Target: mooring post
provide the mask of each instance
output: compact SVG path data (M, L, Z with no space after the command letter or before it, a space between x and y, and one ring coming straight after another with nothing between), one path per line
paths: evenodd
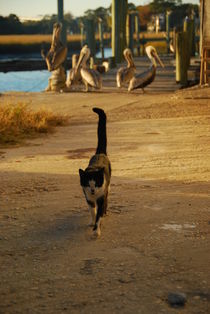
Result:
M191 13L192 27L192 49L191 56L195 56L196 52L196 37L195 22L195 13L193 9Z
M100 48L102 61L104 58L104 49L103 34L103 28L102 19L100 18L98 18L98 28L99 36Z
M140 37L139 39L140 28L139 17L138 12L135 16L135 29L136 37L137 51L137 55L140 56Z
M93 19L92 18L88 18L85 22L86 38L87 44L90 50L91 50L91 54L93 58L94 58L96 50L95 43L95 24Z
M84 46L84 25L81 21L80 26L80 32L81 40L80 38L81 48Z
M169 9L166 13L166 37L167 49L167 53L170 53L170 18L171 12Z
M122 0L120 3L120 12L121 16L120 23L120 50L121 62L123 58L123 52L126 46L126 26L127 8L127 0Z
M187 32L177 32L176 37L176 82L181 84L183 86L187 86L187 82L188 78L187 76L188 64L188 45L187 36L188 36Z
M115 61L116 63L121 62L121 58L120 43L120 16L119 12L120 6L120 0L112 0L112 56L115 57Z
M112 55L115 59L115 63L116 61L118 63L122 61L123 53L126 44L125 37L126 29L126 25L125 20L126 22L127 6L127 0L112 0Z
M62 24L61 36L61 40L64 45L65 45L67 40L66 39L66 26L65 24L63 10L64 12L63 0L57 0L57 9L58 15L57 13L58 22Z
M134 29L134 19L135 13L132 12L127 15L127 21L126 25L127 29L126 28L127 40L127 45L131 50L133 55L134 51L134 41L133 36L135 27Z
M193 21L187 17L186 17L184 21L183 30L187 33L188 49L187 48L188 55L187 53L188 59L188 67L190 64L190 58L192 55L193 36Z

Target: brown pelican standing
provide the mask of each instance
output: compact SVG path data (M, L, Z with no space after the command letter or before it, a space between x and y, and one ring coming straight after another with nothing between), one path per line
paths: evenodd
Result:
M121 67L117 72L116 79L117 83L117 87L121 88L123 84L129 83L129 82L133 77L136 71L136 67L135 67L133 59L131 50L128 48L126 48L123 52L123 54L127 62L127 67Z
M69 88L73 85L80 85L82 82L81 74L79 70L77 71L76 67L79 59L79 55L77 54L73 54L72 57L72 67L69 71L66 82L66 86Z
M131 79L129 84L128 91L131 91L135 89L142 88L142 89L153 82L155 78L156 74L156 69L157 65L156 61L158 61L161 66L164 67L164 66L159 57L156 50L153 46L147 46L145 50L148 57L151 61L151 65L150 65L149 69L142 73L136 75Z
M50 72L55 70L59 68L65 60L67 55L67 47L63 45L61 41L60 42L60 37L62 26L60 23L55 23L53 26L53 32L52 41L50 49L46 55L43 49L41 52L41 54L44 59L45 59L48 69Z
M94 60L92 57L90 60L90 68L95 70L99 72L101 74L105 73L109 71L109 62L107 61L102 62L102 64L94 64Z
M82 79L85 85L87 91L89 90L89 86L98 89L100 89L102 85L102 80L100 75L98 71L96 71L93 69L87 68L86 62L90 56L90 50L86 44L81 50L78 62L76 66L76 72L80 71ZM81 70L80 68L81 66Z

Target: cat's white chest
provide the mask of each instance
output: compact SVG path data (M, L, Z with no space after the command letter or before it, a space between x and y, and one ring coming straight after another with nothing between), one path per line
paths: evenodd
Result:
M100 187L95 187L94 190L94 195L91 191L91 187L83 187L83 189L87 199L92 202L95 203L100 197L104 196L105 183Z

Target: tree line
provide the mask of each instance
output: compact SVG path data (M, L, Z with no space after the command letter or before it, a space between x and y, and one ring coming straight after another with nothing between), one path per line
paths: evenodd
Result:
M128 3L128 11L138 11L140 18L140 26L141 30L146 30L147 24L151 18L152 15L159 14L165 14L169 10L172 12L171 17L171 27L178 26L182 21L184 17L189 16L193 11L198 17L199 13L199 9L198 5L188 4L182 4L182 0L154 0L149 4L144 6L140 6L136 7L133 3ZM21 22L18 16L14 14L10 14L8 17L0 16L0 34L6 35L9 34L52 34L53 25L57 20L57 15L45 16L39 21L30 20ZM64 22L68 33L72 33L75 34L80 33L80 27L81 23L85 23L85 19L94 19L97 28L98 18L101 18L103 22L103 27L105 32L109 32L111 29L111 6L107 8L101 7L94 10L87 10L84 15L80 17L74 18L72 14L68 13L64 14Z

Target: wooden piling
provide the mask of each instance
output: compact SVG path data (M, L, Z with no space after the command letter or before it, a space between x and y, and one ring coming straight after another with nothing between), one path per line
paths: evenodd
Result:
M190 64L190 59L192 55L193 51L193 33L194 25L193 20L192 20L188 18L187 18L184 20L183 31L187 33L188 51L187 49L188 55L187 53L188 59L188 67Z
M127 7L127 0L122 0L120 3L120 13L119 13L121 17L120 20L120 50L121 62L123 59L123 52L126 47L126 25Z
M80 32L81 40L80 38L81 48L84 46L84 25L81 21L80 26Z
M120 43L119 39L120 39L119 35L120 31L120 26L119 7L119 0L112 0L112 56L115 57L115 61L118 62L122 61L121 60L120 49Z
M125 23L127 11L127 0L112 0L112 55L115 59L115 63L119 63L122 61L123 57L123 51L125 47L125 37L126 29L125 27L126 23Z
M127 40L127 45L131 50L133 55L134 51L134 40L133 36L135 28L135 24L133 23L135 23L134 16L135 18L135 13L129 13L127 16L126 30Z
M167 11L166 14L166 35L167 49L167 53L170 53L170 19L171 11Z
M135 27L136 39L137 55L140 56L140 37L139 39L140 31L140 25L138 12L135 16Z
M88 46L91 51L91 54L94 58L96 50L95 35L95 24L93 19L91 18L87 18L89 19L86 19L85 23L86 37L86 41Z
M99 36L100 48L102 61L104 58L104 49L103 34L103 28L102 19L100 18L98 18L98 28Z
M61 36L61 40L64 45L66 44L66 26L65 24L63 12L64 8L63 4L63 0L57 0L57 9L58 15L57 13L58 22L62 24Z
M188 33L186 32L178 32L176 35L176 82L181 84L183 86L187 86L188 76L187 78L188 62L188 43L187 39Z

